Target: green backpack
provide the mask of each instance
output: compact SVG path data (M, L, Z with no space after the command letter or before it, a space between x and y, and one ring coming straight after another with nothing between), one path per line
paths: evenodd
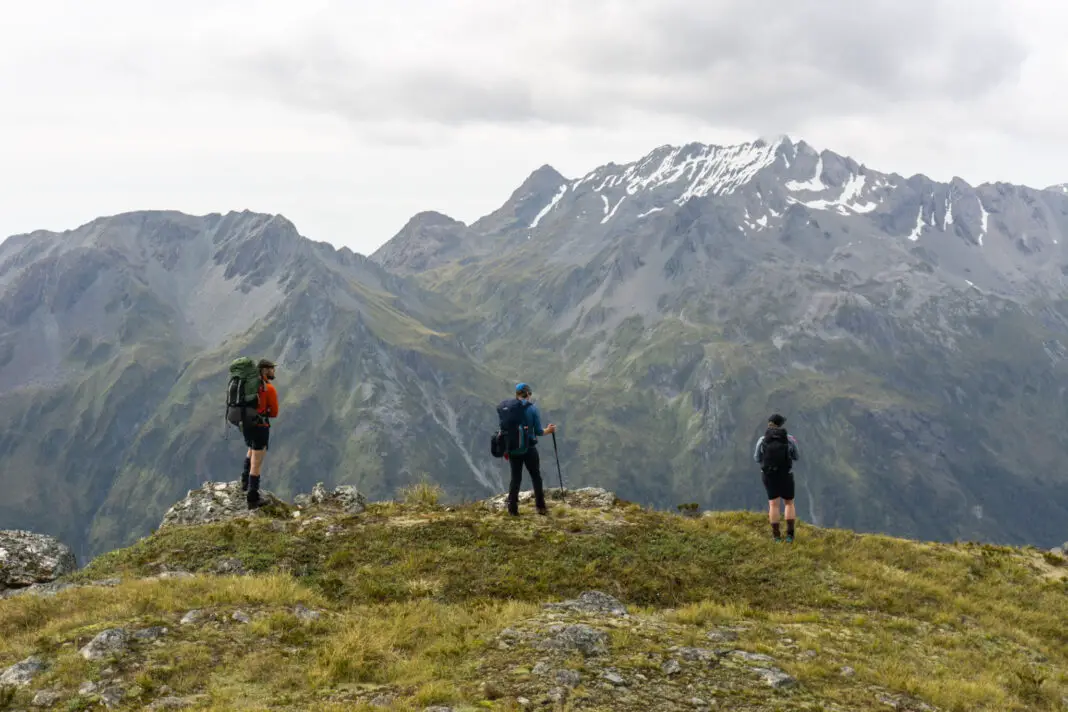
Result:
M258 395L263 383L255 361L247 357L239 357L232 362L229 368L230 377L226 394L226 420L242 431L245 426L254 425L258 420Z

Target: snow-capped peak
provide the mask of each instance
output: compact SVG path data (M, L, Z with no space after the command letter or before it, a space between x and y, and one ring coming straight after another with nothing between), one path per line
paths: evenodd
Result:
M780 136L774 143L763 140L728 146L708 145L697 143L680 146L661 146L634 163L622 166L610 164L594 171L573 182L572 187L576 189L587 183L592 184L595 192L624 186L627 196L677 183L683 188L674 202L680 206L692 198L732 193L750 181L762 170L775 162L779 148L790 139Z

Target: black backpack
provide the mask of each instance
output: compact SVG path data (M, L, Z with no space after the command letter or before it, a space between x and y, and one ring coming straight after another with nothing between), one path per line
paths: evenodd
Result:
M778 472L783 473L791 472L792 466L792 460L789 450L789 442L787 431L782 428L768 428L764 437L764 450L761 470L766 473Z
M503 457L506 453L510 455L521 455L526 453L529 446L529 434L525 419L525 412L530 403L516 398L503 400L497 407L499 429L491 439L491 454L495 457Z

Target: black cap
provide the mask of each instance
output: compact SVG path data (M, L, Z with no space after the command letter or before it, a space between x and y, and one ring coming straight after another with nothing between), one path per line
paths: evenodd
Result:
M768 418L768 422L780 428L785 422L786 418L779 414L775 413Z

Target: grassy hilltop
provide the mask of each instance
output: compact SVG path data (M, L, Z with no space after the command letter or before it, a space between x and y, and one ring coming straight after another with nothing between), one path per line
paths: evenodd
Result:
M1061 710L1068 692L1068 561L1040 550L966 544L934 544L800 525L795 545L773 544L764 517L747 512L690 516L653 511L619 501L609 508L552 499L550 517L536 517L528 504L514 520L480 502L443 507L433 486L412 487L401 501L371 504L361 514L347 515L327 506L275 504L248 517L213 524L165 527L130 547L101 556L63 582L75 585L50 596L21 595L0 601L0 671L35 655L40 669L28 684L0 691L0 709L27 709L35 699L66 711L94 709L104 700L114 709L254 710L711 710Z

